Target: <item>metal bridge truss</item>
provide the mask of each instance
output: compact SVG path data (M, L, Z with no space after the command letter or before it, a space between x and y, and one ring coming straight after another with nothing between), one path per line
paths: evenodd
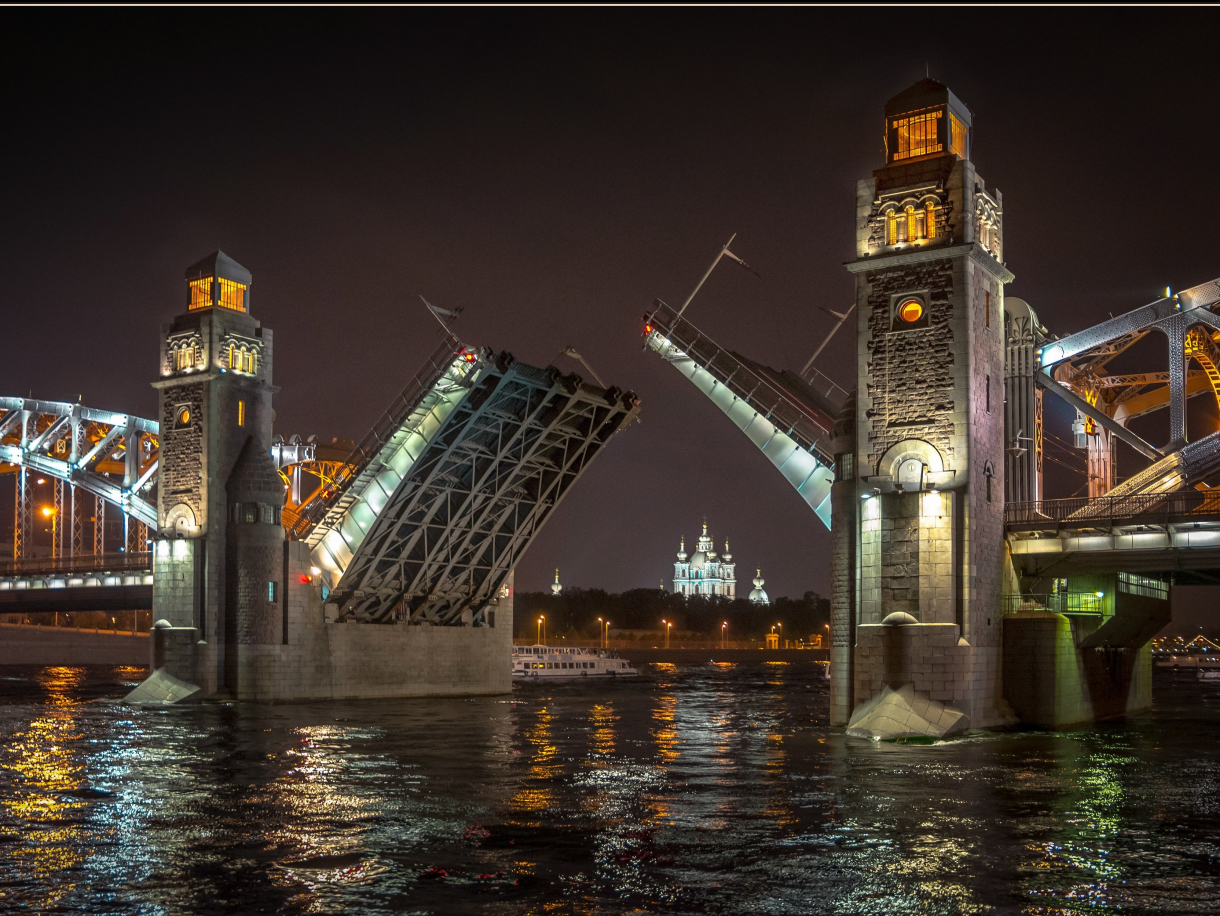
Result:
M585 384L579 377L517 363L511 355L444 344L348 460L340 480L300 516L297 527L312 548L312 556L343 618L369 622L394 621L446 625L483 624L524 550L577 479L614 434L637 416L638 402L632 393Z
M35 512L33 486L36 476L56 480L57 551L58 555L104 554L109 546L105 542L105 504L110 503L123 514L125 550L141 550L140 537L128 537L156 525L156 509L152 492L156 484L158 423L123 413L99 410L71 403L0 396L0 460L16 477L16 515L14 533L14 555L19 558L29 555ZM85 551L84 519L94 518L92 551ZM85 506L86 498L94 504L91 511ZM139 522L132 531L128 520Z
M39 507L35 505L34 481L41 477L55 481L54 508L57 519L54 557L102 556L117 550L140 554L147 550L148 528L157 529L156 492L159 464L159 425L157 421L72 403L0 396L0 473L15 474L16 506L14 532L14 558L31 558L30 541ZM310 501L321 496L328 480L344 468L351 448L299 443L296 436L291 445L277 441L271 452L291 492L285 526ZM122 545L106 542L106 505L113 506L122 516L124 533ZM310 492L304 492L302 480L307 473L322 481Z
M1211 391L1220 403L1220 356L1212 338L1220 334L1220 318L1213 311L1220 303L1220 280L1215 280L1149 304L1085 330L1045 344L1039 352L1042 369L1037 378L1039 384L1071 403L1079 412L1156 462L1181 449L1186 443L1186 399ZM1169 371L1112 376L1106 369L1108 364L1154 330L1167 338ZM1170 410L1170 440L1163 448L1154 447L1126 427L1131 419L1167 406ZM1216 437L1212 447L1193 451L1216 451L1215 470L1220 469L1220 437ZM1193 358L1203 371L1187 372L1187 362ZM1173 486L1189 486L1202 478L1193 478ZM1134 484L1131 493L1142 489Z
M828 529L831 524L830 488L833 481L833 425L846 400L847 392L815 369L812 383L789 371L778 371L754 362L734 352L726 351L659 299L645 318L645 345L663 357L705 394L764 454L809 505Z

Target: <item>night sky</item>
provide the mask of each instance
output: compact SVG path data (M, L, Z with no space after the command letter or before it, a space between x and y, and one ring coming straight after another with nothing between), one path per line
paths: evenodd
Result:
M153 417L159 326L184 309L184 268L219 247L253 272L252 313L275 332L276 433L360 438L437 342L437 329L417 298L465 310L456 330L468 343L509 350L523 361L583 371L558 351L571 343L607 381L638 392L642 421L617 437L561 506L518 568L518 589L542 589L557 565L566 584L620 590L669 579L680 535L692 541L705 514L718 541L730 537L741 577L761 565L772 596L829 590L828 533L768 462L685 379L641 346L641 316L655 296L680 304L728 236L762 279L723 261L687 315L715 339L769 365L799 369L832 325L818 306L840 309L852 302L854 182L882 164L882 105L926 72L945 83L975 112L974 161L989 187L1004 192L1009 294L1028 299L1050 330L1065 334L1154 299L1158 287L1184 288L1220 275L1213 237L1220 201L1215 10L938 10L762 10L6 10L0 36L4 118L0 394L67 399ZM847 387L855 380L854 341L845 332L818 362Z

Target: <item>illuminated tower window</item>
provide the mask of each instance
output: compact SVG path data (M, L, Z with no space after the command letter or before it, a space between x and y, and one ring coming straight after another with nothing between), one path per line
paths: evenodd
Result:
M237 423L238 427L244 427L246 424L246 417L245 400L238 400Z
M219 278L219 299L218 303L221 307L243 312L247 311L245 301L246 285L224 278Z
M212 307L212 295L213 277L204 277L189 281L189 290L190 296L189 309L194 310Z
M897 244L898 240L898 220L896 211L890 211L887 223L887 244Z
M967 130L965 126L956 115L950 112L949 116L950 122L950 152L964 158L967 156Z
M930 199L925 202L925 237L931 239L936 238L935 205L935 201Z
M892 160L896 161L941 152L944 148L938 137L938 128L943 112L938 110L911 115L893 120L891 127L896 131L897 147Z
M915 208L909 205L906 209L907 235L907 239L912 241L916 239L920 238L919 223L922 214L917 215Z

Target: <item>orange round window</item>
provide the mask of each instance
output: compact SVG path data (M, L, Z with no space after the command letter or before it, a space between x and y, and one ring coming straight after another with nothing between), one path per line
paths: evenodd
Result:
M191 418L191 413L189 408L184 406L177 411L176 421L179 426L186 426L190 424Z
M902 302L898 307L898 317L905 322L909 323L913 323L919 320L923 314L923 305L918 299L909 299Z

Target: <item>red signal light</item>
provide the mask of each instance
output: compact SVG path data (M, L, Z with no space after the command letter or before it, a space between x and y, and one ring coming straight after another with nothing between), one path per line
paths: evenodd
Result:
M312 581L312 577L308 575L303 574L299 576L302 584L308 584Z
M650 324L646 324L645 327L645 333L648 334L652 333L654 327Z

